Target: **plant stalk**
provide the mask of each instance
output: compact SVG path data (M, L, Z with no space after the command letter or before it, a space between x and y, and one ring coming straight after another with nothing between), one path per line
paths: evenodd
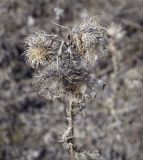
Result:
M73 160L75 160L75 153L74 138L74 117L75 119L74 111L74 107L72 101L70 101L69 104L69 109L68 114L69 122L68 120L70 130L69 137L68 142L67 140L69 147L70 155L70 159Z

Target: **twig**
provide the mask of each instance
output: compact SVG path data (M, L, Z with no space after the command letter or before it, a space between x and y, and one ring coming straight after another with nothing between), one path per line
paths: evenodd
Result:
M143 27L139 24L135 22L128 20L123 19L122 22L126 25L130 25L130 26L139 30L143 31Z
M50 22L53 24L66 29L70 31L71 33L71 29L65 26L58 24L54 22Z

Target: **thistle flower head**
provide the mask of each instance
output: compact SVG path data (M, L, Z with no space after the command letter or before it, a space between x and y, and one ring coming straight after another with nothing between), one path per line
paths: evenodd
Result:
M52 35L48 35L46 32L42 31L37 31L39 32L35 32L27 37L25 41L27 47L26 48L25 54L27 62L34 68L38 68L40 66L44 66L45 64L46 63L51 61L52 60L60 41L60 38L58 36Z
M72 35L71 35L73 43L73 45L76 51L77 52L84 56L84 60L83 62L86 66L86 64L90 64L92 65L98 58L103 52L103 51L106 47L107 43L107 39L106 28L104 27L99 19L92 17L91 18L84 20L83 20L79 23L75 24L72 30Z
M52 66L46 67L48 66L44 67L35 74L33 83L34 85L35 91L36 89L39 93L39 95L41 95L48 99L54 100L53 99L61 98L63 97L65 93L65 89L62 82L62 79L61 74L60 76L57 70L55 65L55 68L53 63Z

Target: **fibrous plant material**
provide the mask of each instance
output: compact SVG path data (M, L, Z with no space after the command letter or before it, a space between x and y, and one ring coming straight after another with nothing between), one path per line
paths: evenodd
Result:
M69 147L70 152L71 160L75 160L76 151L76 147L74 141L74 122L78 113L81 112L86 105L91 99L95 98L99 91L104 88L105 85L103 81L97 78L94 72L93 67L102 49L103 52L106 47L107 41L107 37L106 28L101 25L95 18L90 18L89 20L83 21L79 24L74 26L70 32L68 38L64 38L57 35L49 35L43 31L38 31L26 38L26 42L27 46L25 53L26 59L29 64L34 68L36 68L36 72L34 78L34 88L42 95L48 99L54 100L55 99L62 99L68 101L68 104L66 108L68 124L68 128L63 135L62 141L67 143Z

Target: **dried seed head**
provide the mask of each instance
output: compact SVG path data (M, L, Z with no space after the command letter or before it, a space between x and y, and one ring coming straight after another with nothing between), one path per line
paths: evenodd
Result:
M73 44L74 48L75 46L76 51L82 55L85 55L85 60L90 63L96 60L101 53L106 47L107 43L107 39L106 28L104 27L99 19L92 17L90 19L84 20L77 24L75 24L72 30L72 34L71 36Z
M48 61L50 62L53 58L59 45L60 40L58 36L54 35L48 35L46 32L42 31L37 31L39 32L35 32L27 37L25 41L26 45L27 45L25 53L26 59L29 64L34 68L38 68L40 66L44 66L47 62Z
M27 59L31 65L32 67L36 67L36 68L41 65L44 64L44 61L45 63L48 55L48 51L46 49L42 48L35 48L37 47L29 49L27 56L28 56Z
M34 85L35 91L36 89L39 93L39 95L41 95L48 99L52 99L51 100L58 98L62 98L63 97L65 93L65 89L62 82L62 78L61 75L59 75L58 71L55 65L53 64L51 64L51 67L49 66L44 67L35 74L33 83Z
M61 98L65 98L72 97L79 99L82 97L80 95L84 92L82 88L83 83L85 83L85 80L88 76L88 72L86 69L82 68L76 68L75 64L69 61L71 60L67 58L71 56L67 56L68 53L63 53L62 57L63 56L66 55L66 60L66 62L64 58L63 60L61 56L59 59L59 63L58 68L55 62L54 60L50 65L46 65L45 67L41 68L39 72L35 75L34 84L36 91L37 89L39 93L49 99Z

